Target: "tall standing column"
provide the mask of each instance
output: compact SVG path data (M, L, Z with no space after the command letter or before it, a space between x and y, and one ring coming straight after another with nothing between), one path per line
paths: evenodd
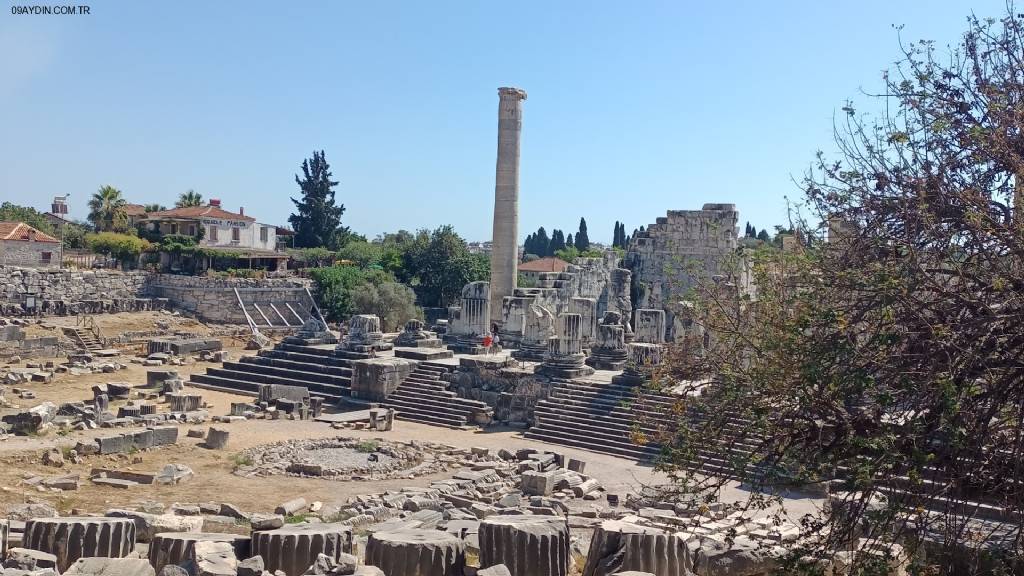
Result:
M499 89L499 112L495 196L491 261L490 296L491 323L501 323L503 298L512 295L516 286L518 257L518 208L520 141L522 122L522 101L527 98L526 91L517 88L505 87Z

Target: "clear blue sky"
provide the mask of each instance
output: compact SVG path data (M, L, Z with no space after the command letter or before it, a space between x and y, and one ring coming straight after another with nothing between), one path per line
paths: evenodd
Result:
M958 40L971 10L981 16L1002 16L1004 0L957 2L929 0L761 2L418 1L172 2L89 0L90 16L16 16L4 0L0 25L0 198L47 209L52 195L72 193L72 216L84 218L86 198L102 184L115 185L133 202L172 204L178 193L190 188L268 223L286 223L300 162L315 149L324 149L335 175L347 225L365 235L451 223L468 240L490 238L496 141L497 87L509 85L526 89L521 167L520 237L540 226L574 232L580 216L586 216L592 240L610 242L614 220L625 221L628 232L672 209L694 209L706 202L736 202L743 220L768 228L785 220L784 195L799 196L791 178L802 173L818 148L831 150L833 116L848 97L870 108L860 90L878 89L881 71L899 56L895 24L905 24L904 37L934 39L941 47Z

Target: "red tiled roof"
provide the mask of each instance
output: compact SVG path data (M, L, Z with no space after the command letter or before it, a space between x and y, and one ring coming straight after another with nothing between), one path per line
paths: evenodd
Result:
M519 264L518 270L528 272L563 272L569 265L569 263L558 258L550 257L545 257L529 262Z
M146 219L174 218L189 218L196 219L205 217L210 218L252 222L256 220L251 217L227 211L215 206L192 206L148 213Z
M41 242L59 243L59 240L22 222L0 222L0 240L29 241L30 231L34 231L35 235L34 240Z
M146 214L145 208L143 205L135 204L125 204L123 208L124 212L126 216L140 216Z

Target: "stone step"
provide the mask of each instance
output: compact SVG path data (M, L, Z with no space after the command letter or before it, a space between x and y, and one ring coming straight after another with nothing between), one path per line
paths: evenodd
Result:
M555 410L548 406L538 406L536 412L537 426L543 427L549 424L573 427L596 437L621 438L631 439L634 429L651 437L659 431L655 427L644 425L635 425L629 421L622 419L612 420L604 418L595 419ZM743 456L749 455L757 446L756 442L750 441L739 441L725 445L719 443L717 448L707 449L713 445L707 444L702 447L702 453L715 454L729 454Z
M457 370L458 366L450 364L444 363L440 363L432 361L424 361L419 364L420 367L437 369L446 372L451 373Z
M595 439L587 435L573 434L571 429L534 427L524 433L525 437L554 444L578 448L594 452L602 453L648 461L656 459L660 452L660 447L656 445L648 445L642 446L627 442ZM707 458L686 467L695 472L711 475L733 476L733 469L724 464L725 460Z
M251 363L237 362L223 362L223 369L241 372L251 373L277 377L330 384L349 388L352 379L348 376L335 375L319 372L311 372Z
M258 395L260 383L249 380L207 374L193 374L189 381L201 387L217 387L216 389L223 391L235 391L249 395ZM306 383L298 384L293 382L289 385L303 385L308 387L311 395L323 397L330 404L336 403L340 400L349 396L348 390L337 387L328 387L324 385L312 383L319 388L314 388Z
M351 368L351 362L345 359L284 350L273 349L273 350L262 351L258 354L262 356L300 362L318 364L326 366L337 366Z
M400 420L412 421L437 426L459 429L463 429L468 427L468 422L465 417L455 417L444 415L438 415L411 407L403 407L393 406L396 411L396 418Z
M208 374L193 374L190 378L188 384L203 387L216 387L217 390L244 394L258 396L259 392L259 384L254 382L244 381L213 376Z
M381 404L387 407L393 407L397 409L411 410L419 412L431 413L466 419L468 422L469 411L457 405L452 405L439 402L432 402L428 403L419 398L399 396L392 394L386 401Z
M638 398L637 390L630 388L624 388L611 385L605 386L576 383L559 383L553 389L577 395L581 397L609 399L617 399L634 400ZM671 405L678 399L667 395L648 393L642 393L643 397L647 402L660 405Z
M290 377L284 377L253 372L219 368L208 368L207 374L213 376L244 381L250 381L261 384L278 384L307 387L311 392L321 391L337 395L349 395L350 386L346 385L302 379L299 373L295 373Z
M583 436L571 436L558 431L546 430L532 428L523 433L526 438L542 441L558 445L572 447L595 452L636 459L645 461L654 459L659 453L659 448L647 446L638 446L627 443L596 441Z
M350 376L352 371L350 367L342 365L302 362L267 356L242 356L239 361L245 363L272 366L280 368L287 368L307 372L319 372L333 375L346 376Z
M437 380L433 378L426 378L422 376L417 376L415 373L405 377L407 378L401 381L406 382L419 382L425 384L439 386L443 387L448 383L442 380Z
M284 351L329 357L333 357L334 352L334 348L323 348L310 346L306 346L299 344L281 343L274 347L275 349Z
M596 414L602 414L618 412L632 414L644 414L653 418L663 417L669 410L652 410L647 408L609 400L574 396L565 394L564 390L554 389L548 398L548 402L556 403L563 406L571 406L575 409L582 410Z
M535 408L535 413L538 417L555 418L566 421L577 422L583 425L595 425L605 429L626 432L631 431L634 427L638 427L642 430L652 432L658 428L642 420L637 420L634 415L625 412L613 415L605 414L582 413L576 410L568 410L547 401L541 401Z
M397 396L397 397L444 406L453 406L464 410L481 409L485 409L489 408L487 404L481 401L467 399L459 397L452 392L447 393L451 395L439 396L433 394L411 389L397 390L389 398Z

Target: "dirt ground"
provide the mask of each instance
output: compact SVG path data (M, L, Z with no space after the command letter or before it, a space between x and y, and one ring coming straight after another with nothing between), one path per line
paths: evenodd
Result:
M167 505L174 503L228 502L250 512L267 512L286 500L299 496L331 506L343 504L348 497L410 486L426 486L433 480L450 477L451 472L409 479L343 482L324 479L281 476L245 478L232 474L241 449L288 439L329 437L380 438L396 441L432 441L464 448L478 446L496 449L536 448L553 450L587 462L586 473L595 477L611 492L624 494L646 484L665 482L664 476L631 460L523 439L520 430L491 428L479 431L459 431L397 420L391 432L336 430L326 423L283 420L250 420L228 424L213 424L231 430L229 446L224 450L209 450L198 445L202 440L186 437L187 426L180 427L178 444L127 455L85 457L80 464L66 464L61 469L42 465L42 452L53 447L73 447L76 443L122 431L118 429L79 431L35 437L13 437L0 442L0 508L28 501L46 501L62 512L101 513L110 508L130 506L134 503L153 499ZM8 389L8 401L28 408L46 400L57 403L92 399L91 386L108 382L145 383L147 367L128 363L128 368L114 373L79 376L58 373L51 383L26 383L15 387L34 391L36 399L20 400ZM193 480L176 486L140 485L125 489L93 485L87 478L93 467L113 467L151 473L170 463L187 464L195 473ZM166 320L168 316L157 313L103 316L103 330L149 330L157 319ZM79 474L82 480L79 490L63 492L41 491L22 482L26 477ZM211 415L228 414L231 402L252 401L247 397L195 388L210 405ZM184 377L216 365L190 360L185 366L170 366ZM746 493L735 487L722 496L727 500L743 499ZM796 512L808 511L815 503L810 500L796 502ZM233 359L248 353L236 345L228 347ZM17 411L16 407L0 408L0 415ZM210 424L191 426L205 430ZM584 505L605 504L602 500Z

